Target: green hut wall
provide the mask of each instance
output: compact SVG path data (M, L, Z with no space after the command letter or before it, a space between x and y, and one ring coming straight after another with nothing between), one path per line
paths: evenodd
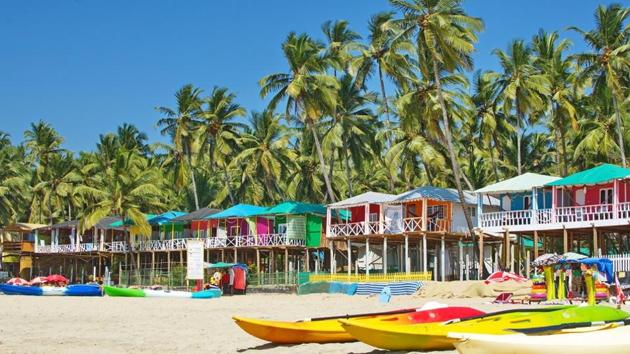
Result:
M287 239L306 239L306 216L288 215L287 218Z
M321 217L308 214L306 222L306 247L320 247L321 245L322 221L323 220Z

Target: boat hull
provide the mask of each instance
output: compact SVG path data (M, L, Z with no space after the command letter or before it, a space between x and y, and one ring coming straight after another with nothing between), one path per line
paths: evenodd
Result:
M116 297L142 297L165 298L182 298L203 299L207 299L220 297L222 293L220 289L212 289L195 292L173 291L142 289L121 288L106 286L104 288L105 293L109 296Z
M362 321L341 321L344 329L356 339L370 345L381 349L406 351L417 350L452 350L457 339L447 337L449 332L491 334L508 334L513 333L508 329L515 329L550 326L560 324L599 321L616 321L625 319L629 313L605 306L595 307L576 307L550 308L539 310L510 311L492 314L479 318L452 323L441 323L403 326L399 325L376 324Z
M330 319L310 321L295 322L275 321L237 317L233 317L236 324L249 334L263 340L278 344L326 343L356 341L353 337L343 329L339 319L348 317L344 316ZM414 310L400 314L384 314L358 317L352 321L368 320L373 321L381 320L387 323L398 323L403 324L445 321L457 318L480 315L484 313L471 308L461 307L449 307L437 309L420 311Z
M498 354L502 353L519 354L585 354L598 353L615 354L628 353L630 346L630 327L624 326L615 328L594 330L590 332L568 333L536 336L520 334L508 335L481 335L467 334L457 335L465 340L455 342L455 346L460 354Z
M0 292L9 295L47 296L102 296L102 292L100 286L96 285L85 285L81 284L77 285L71 285L67 287L49 287L45 286L41 287L27 286L18 286L7 284L0 284Z

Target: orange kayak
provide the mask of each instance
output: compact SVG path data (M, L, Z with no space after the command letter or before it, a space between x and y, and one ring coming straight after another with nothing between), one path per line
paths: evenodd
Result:
M352 315L346 315L313 319L293 322L287 321L278 321L233 317L236 324L249 334L263 340L278 344L327 343L356 341L353 337L344 330L339 320L344 319L349 319L353 321L359 321L368 320L373 323L373 321L381 321L388 324L410 324L440 322L461 318L483 315L484 313L475 309L466 307L446 307L427 310L413 309L406 309L388 312Z

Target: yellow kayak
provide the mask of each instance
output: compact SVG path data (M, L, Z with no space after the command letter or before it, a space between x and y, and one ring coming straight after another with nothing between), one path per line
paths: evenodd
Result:
M365 321L340 320L344 329L356 339L372 346L383 349L404 351L417 350L452 350L457 339L447 337L450 332L462 333L505 334L513 333L508 329L515 329L550 326L567 323L575 323L593 321L613 321L622 320L629 316L626 312L605 306L571 307L566 306L541 309L503 311L472 319L451 322L411 325L406 326Z
M339 319L351 319L355 321L382 321L387 323L410 324L448 321L454 319L483 315L483 312L467 307L446 307L442 308L424 310L418 309L405 309L388 312L354 315L347 315L292 322L233 317L236 324L249 334L263 340L279 344L327 343L356 341L357 340L344 330Z

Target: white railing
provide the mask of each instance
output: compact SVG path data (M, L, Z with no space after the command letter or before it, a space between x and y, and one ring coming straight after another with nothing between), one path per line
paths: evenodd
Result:
M630 202L624 202L618 204L618 212L619 218L623 219L627 219L630 218Z
M412 218L407 218L403 219L403 228L404 232L415 232L422 231L423 223L423 218L421 217L416 217Z
M561 223L582 222L586 221L605 220L613 219L614 214L613 212L613 204L601 204L597 205L576 206L562 207L555 208L556 222Z
M508 226L523 225L527 225L532 223L532 210L516 210L514 211L495 212L489 213L485 213L481 215L481 227L484 228L495 227Z
M334 224L330 226L331 235L332 237L337 236L350 236L365 235L365 222L356 222L354 223L350 223Z
M630 254L621 254L617 255L607 255L603 257L610 259L613 263L613 271L616 272L629 272L630 270Z
M369 234L380 234L380 222L376 221L377 222L368 222L368 228Z
M98 244L88 243L80 243L79 245L73 244L51 245L40 245L36 246L35 253L53 254L60 253L80 253L93 252L98 251Z
M305 239L298 239L290 238L285 234L279 234L274 234L230 236L225 238L213 237L200 239L204 241L204 248L208 249L234 247L273 246L305 246L306 242ZM197 240L196 239L151 240L140 241L133 243L132 248L134 252L151 251L165 251L186 250L188 240ZM107 252L126 252L128 248L126 242L120 242L104 243L104 250Z

